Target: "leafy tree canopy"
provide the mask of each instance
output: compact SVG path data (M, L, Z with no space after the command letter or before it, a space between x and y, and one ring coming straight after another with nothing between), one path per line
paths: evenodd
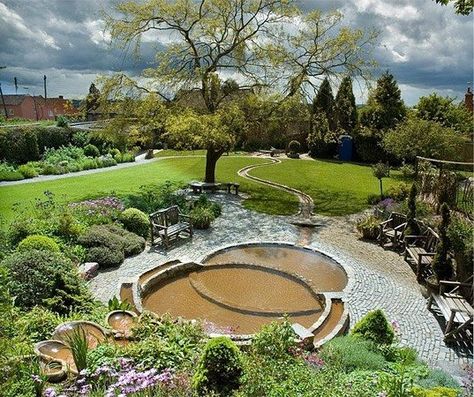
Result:
M465 108L464 104L454 105L454 98L440 96L435 93L433 93L428 96L421 97L416 107L417 111L417 116L426 120L436 121L446 127L452 128L466 135L472 134L473 128L473 115Z
M396 128L388 132L384 138L384 145L386 149L400 159L413 160L417 156L421 156L443 160L459 160L459 155L464 141L463 137L452 129L443 126L436 122L427 120L419 119L411 114L404 122L399 124Z
M240 88L251 87L265 87L291 97L314 88L317 77L331 75L338 76L344 73L363 78L372 64L369 53L376 37L375 33L343 26L343 15L337 12L325 13L319 11L303 14L294 0L202 0L198 1L180 0L148 0L144 2L131 1L117 3L113 14L107 16L107 28L114 42L125 48L133 47L139 54L141 41L146 33L147 42L153 41L163 49L156 53L155 62L141 73L140 83L135 80L133 89L144 92L153 92L168 101L180 90L199 89L209 114L215 113L223 104L222 98L228 87L221 87L219 73L230 71L239 76L244 83ZM120 95L129 90L131 78L113 76L111 80L121 88L115 92ZM208 156L219 158L227 146L218 149L213 145L208 152ZM212 158L207 164L215 164L216 159Z
M458 14L463 15L469 15L472 13L474 6L474 0L435 0L437 4L447 5L450 3L454 3L455 12Z

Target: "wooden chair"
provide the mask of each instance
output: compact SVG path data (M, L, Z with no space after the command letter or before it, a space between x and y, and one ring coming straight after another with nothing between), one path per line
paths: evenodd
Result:
M440 281L440 288L439 293L431 293L428 302L428 309L431 309L433 302L437 302L436 303L447 323L444 333L444 339L446 340L458 335L465 329L472 326L474 313L474 310L471 304L473 291L473 275L469 279L464 282L444 281ZM461 294L461 288L465 288L469 289L470 299ZM449 288L449 292L446 290Z
M407 225L407 219L405 215L399 213L393 212L390 216L386 221L380 223L379 242L382 247L384 247L387 241L391 242L393 248L397 248L399 244L403 241L403 237L405 229Z
M439 242L439 236L434 230L429 227L426 227L424 232L420 235L409 235L404 237L405 245L404 258L406 261L410 261L414 263L416 267L416 273L418 282L421 282L423 278L423 272L426 268L431 267L436 251L437 246Z
M179 234L186 231L192 238L193 233L192 224L190 217L181 213L177 205L168 208L157 211L149 215L151 231L151 243L154 244L155 237L160 237L163 244L168 247L172 238L178 238Z

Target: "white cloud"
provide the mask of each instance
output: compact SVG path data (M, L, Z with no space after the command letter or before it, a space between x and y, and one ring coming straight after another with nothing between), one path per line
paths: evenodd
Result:
M23 18L18 14L12 10L11 10L4 4L0 2L0 19L4 21L4 23L9 25L13 29L20 33L27 38L31 39L37 42L42 44L46 47L52 48L56 50L60 50L61 49L56 43L55 39L44 31L39 29L32 29L28 28Z

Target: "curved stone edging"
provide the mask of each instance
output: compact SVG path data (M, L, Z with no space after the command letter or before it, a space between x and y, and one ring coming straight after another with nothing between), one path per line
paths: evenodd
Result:
M192 277L192 272L189 276L190 284L200 296L221 307L244 314L256 315L268 317L281 316L287 314L295 316L304 315L310 315L321 311L318 309L311 309L290 311L279 308L264 311L257 308L246 306L237 306L216 295L210 291L200 282ZM240 267L251 269L257 268L262 271L276 274L289 279L301 285L310 292L315 299L320 302L321 306L325 308L325 299L324 294L314 291L304 278L295 274L286 272L270 267L254 264L228 263L230 264L216 265L212 265L212 267L221 268L242 268Z

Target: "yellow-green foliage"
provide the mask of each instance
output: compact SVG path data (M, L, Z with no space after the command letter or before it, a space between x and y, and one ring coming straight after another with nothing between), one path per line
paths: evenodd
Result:
M437 387L430 389L426 389L418 387L416 387L412 389L412 395L415 397L455 397L459 396L459 394L458 390L450 388L442 387Z
M44 251L44 250L54 252L59 252L60 250L59 245L51 238L46 236L40 235L32 235L27 237L20 242L18 246L18 250L21 251L37 250Z
M385 315L381 310L377 309L368 313L361 319L357 322L352 331L352 335L360 336L377 344L384 345L389 345L393 343L394 337L394 332Z

